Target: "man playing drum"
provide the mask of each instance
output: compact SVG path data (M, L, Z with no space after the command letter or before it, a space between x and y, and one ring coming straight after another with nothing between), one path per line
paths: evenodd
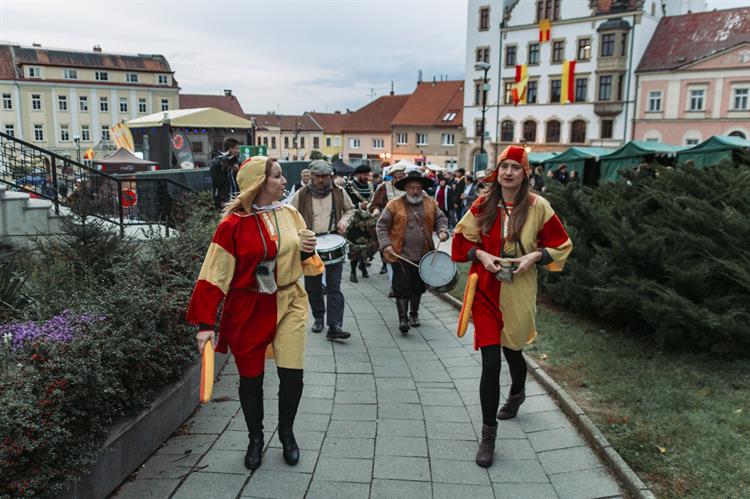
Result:
M317 234L326 234L335 233L342 237L354 212L354 207L349 197L342 188L334 185L331 177L333 172L331 167L325 160L315 160L310 163L311 181L294 194L290 202L301 214L307 225ZM312 332L317 333L322 331L326 314L328 327L327 336L328 340L339 340L349 338L351 334L342 330L344 307L344 298L340 288L344 262L342 258L326 258L326 254L318 253L325 264L326 297L324 302L322 275L305 277L305 286L314 318Z
M393 272L392 286L396 301L399 319L399 329L403 334L407 333L410 327L420 327L418 312L422 294L426 291L425 283L419 275L418 264L423 256L434 249L432 234L436 232L441 242L447 240L449 236L447 218L432 198L424 194L423 190L431 186L433 181L424 177L417 171L413 171L393 184L397 189L405 191L405 196L389 201L377 223L377 234L380 247L387 262L392 264Z
M358 265L363 278L368 278L367 261L377 249L376 237L374 231L376 220L367 210L370 201L374 192L373 184L369 180L371 169L367 164L361 164L353 171L353 178L345 180L345 189L355 206L355 212L347 231L347 239L350 245L349 255L351 267L350 282L358 283L357 274Z

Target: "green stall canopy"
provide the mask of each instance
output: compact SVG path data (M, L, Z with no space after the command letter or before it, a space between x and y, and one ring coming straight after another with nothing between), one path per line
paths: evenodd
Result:
M677 146L666 144L660 142L644 141L630 141L606 156L602 156L600 160L600 181L616 181L619 177L619 171L624 170L645 162L649 156L662 157L673 157L686 148L683 146Z
M541 165L546 161L555 157L559 155L559 152L528 152L528 157L530 165L536 166Z
M569 172L576 171L579 177L583 178L586 159L598 160L602 156L609 154L614 150L610 148L590 147L571 147L554 157L544 161L545 170L555 169L559 168L562 163L566 164Z
M704 168L716 164L725 159L732 160L733 150L746 149L750 150L750 141L744 139L740 137L730 136L721 136L715 135L703 142L689 149L684 150L678 153L677 157L678 163L682 164L689 160L693 161L696 168Z

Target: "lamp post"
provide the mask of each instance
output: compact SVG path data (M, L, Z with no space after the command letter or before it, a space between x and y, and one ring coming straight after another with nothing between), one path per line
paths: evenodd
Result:
M77 162L80 163L81 159L80 139L80 135L74 135L73 138L77 151Z
M484 62L477 62L474 67L476 71L483 71L483 81L481 98L482 100L482 119L481 117L482 127L480 141L481 167L486 169L486 152L484 148L484 140L485 136L486 120L485 118L487 106L486 98L489 91L489 86L487 78L488 71L491 67L491 64ZM474 171L477 172L477 162L475 159L474 166Z

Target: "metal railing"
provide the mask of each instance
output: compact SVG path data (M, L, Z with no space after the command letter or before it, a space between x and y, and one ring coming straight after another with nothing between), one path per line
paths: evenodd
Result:
M187 193L195 192L191 188L167 178L148 178L109 174L1 132L0 133L0 181L32 196L52 201L54 212L58 215L68 207L85 205L86 213L118 226L122 237L125 233L125 227L136 225L164 225L167 235L175 223L173 211L176 202Z

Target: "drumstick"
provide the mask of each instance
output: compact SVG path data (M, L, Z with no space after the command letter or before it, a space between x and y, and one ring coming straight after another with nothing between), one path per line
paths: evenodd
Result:
M393 253L398 257L398 258L405 261L418 268L419 268L419 265L405 258L398 254Z

